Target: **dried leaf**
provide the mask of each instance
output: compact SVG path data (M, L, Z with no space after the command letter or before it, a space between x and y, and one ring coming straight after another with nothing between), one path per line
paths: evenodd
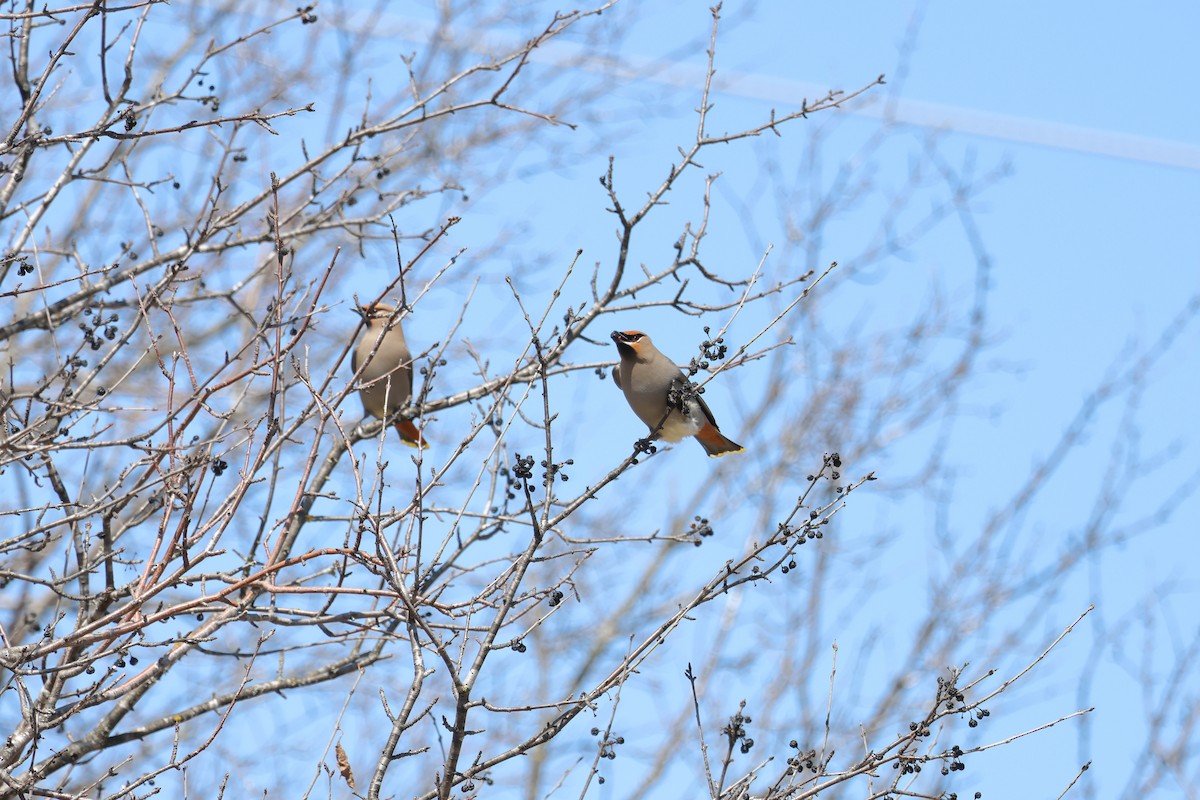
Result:
M335 747L335 749L338 771L345 780L350 789L355 789L355 782L353 777L349 760L345 751L339 742Z

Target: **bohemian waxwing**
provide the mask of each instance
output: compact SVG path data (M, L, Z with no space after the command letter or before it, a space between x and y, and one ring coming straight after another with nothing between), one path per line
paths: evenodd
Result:
M366 414L381 419L387 419L402 409L409 402L412 391L412 357L398 320L393 320L394 308L378 303L355 308L365 321L365 329L352 354L352 369L357 373L363 364L360 380L360 395ZM394 424L403 442L411 446L427 446L412 420L397 416Z
M637 331L614 331L611 335L622 359L612 372L613 378L637 416L650 427L653 434L670 442L677 442L687 436L694 436L711 457L742 451L743 447L721 434L711 411L702 398L697 395L684 401L681 410L679 406L669 407L668 397L673 385L680 390L688 385L688 380L676 364L655 347L648 335Z

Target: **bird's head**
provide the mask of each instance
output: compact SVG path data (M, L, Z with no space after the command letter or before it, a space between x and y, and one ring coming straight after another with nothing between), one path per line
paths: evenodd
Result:
M647 348L651 347L651 341L649 336L639 331L612 331L611 336L622 357L634 357L644 354Z
M380 324L395 315L395 308L385 303L372 303L354 307L354 311L361 316L368 326L375 324Z

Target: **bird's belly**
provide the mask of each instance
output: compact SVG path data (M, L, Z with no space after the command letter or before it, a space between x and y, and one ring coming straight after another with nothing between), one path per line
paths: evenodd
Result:
M660 433L661 438L669 442L678 442L699 432L703 426L702 422L691 415L685 416L677 410L673 410L664 424Z
M635 411L645 424L653 430L657 429L659 438L673 443L694 435L702 429L704 421L700 409L693 403L689 405L689 414L684 415L677 409L672 409L664 422L662 415L662 400L656 400L634 405Z

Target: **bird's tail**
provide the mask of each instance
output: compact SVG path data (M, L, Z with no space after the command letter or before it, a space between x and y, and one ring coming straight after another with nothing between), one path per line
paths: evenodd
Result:
M428 447L428 442L424 440L420 430L419 430L411 419L401 418L394 425L404 444L414 447L424 448Z
M695 436L710 457L718 457L729 453L742 452L745 448L723 435L715 425L707 423Z

